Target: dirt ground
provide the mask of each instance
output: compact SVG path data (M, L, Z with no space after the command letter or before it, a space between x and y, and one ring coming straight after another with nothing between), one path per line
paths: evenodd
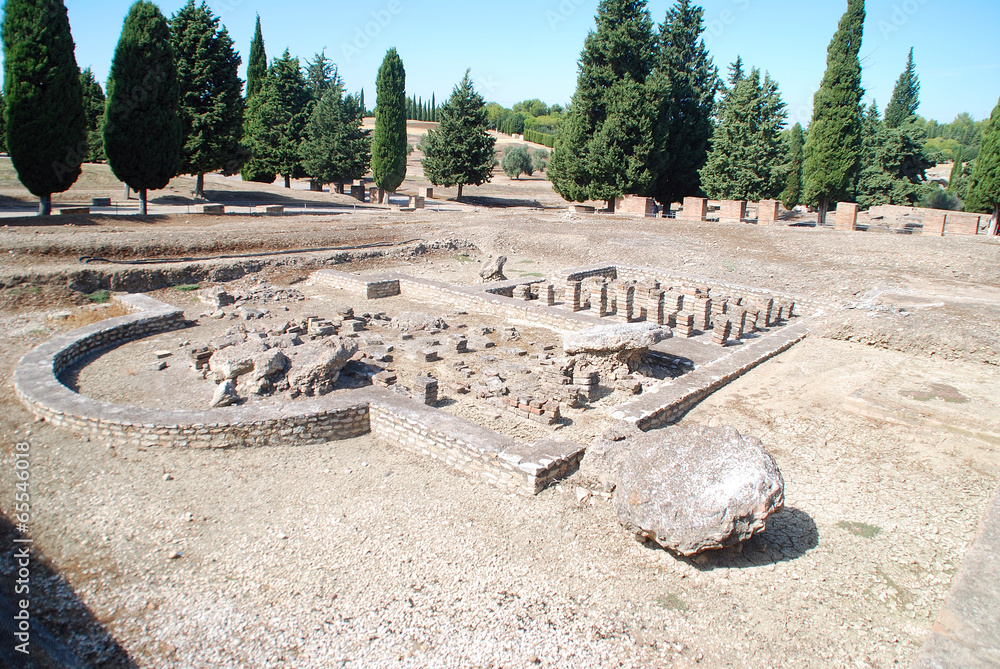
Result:
M0 386L0 510L12 514L15 443L31 443L32 540L39 559L32 614L92 666L187 667L693 667L885 667L910 665L930 628L1000 477L998 399L1000 304L1000 240L834 232L826 229L689 223L484 207L461 212L361 213L325 217L166 217L145 221L108 217L80 226L33 226L30 221L0 228ZM156 283L184 278L170 268L231 266L238 261L206 256L367 245L383 241L418 243L419 248L356 260L329 250L258 258L231 277L296 287L317 266L364 272L389 269L460 284L472 284L481 259L503 253L510 278L547 276L562 268L605 261L656 267L808 297L824 304L827 315L807 340L700 403L682 422L730 425L761 440L775 456L786 482L786 510L770 520L767 531L741 547L692 562L636 542L619 527L610 503L579 493L571 478L533 498L512 496L367 438L322 445L209 452L110 448L34 422L14 397L11 376L20 356L49 337L109 313L72 288L88 270L92 288L124 272L159 289L154 295L182 305L192 296ZM187 259L170 265L79 264L85 254L123 261L150 256ZM2 574L10 587L13 528L4 521ZM110 373L125 347L98 360L80 374ZM144 356L153 341L127 345Z

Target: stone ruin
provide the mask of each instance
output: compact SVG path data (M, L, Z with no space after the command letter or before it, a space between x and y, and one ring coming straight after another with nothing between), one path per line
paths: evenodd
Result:
M206 323L217 322L214 336L186 347L194 375L215 385L210 407L201 413L115 408L113 417L105 406L76 395L60 384L54 394L47 374L58 374L91 351L183 324L181 312L139 295L119 298L135 310L115 325L81 329L72 344L52 343L26 356L14 379L20 397L38 416L57 424L123 443L209 447L343 439L370 431L382 440L432 456L491 483L531 494L573 473L584 461L577 482L615 499L623 526L682 555L730 545L761 531L767 516L781 509L781 475L760 444L730 432L662 430L703 397L806 336L793 299L733 286L720 286L651 269L603 265L564 271L551 280L495 281L505 259L490 261L484 273L495 280L473 288L392 274L364 277L326 269L313 274L311 284L347 291L370 306L385 297L408 295L445 313L356 311L352 306L330 307L320 317L305 303L292 318L286 305L306 300L302 292L259 284L242 292L213 288L199 293ZM527 445L436 409L442 395L488 406L546 429L551 436ZM558 438L567 411L595 412L617 428L589 448ZM552 336L524 338L521 323L552 332ZM496 328L476 324L478 313L508 324ZM689 485L660 480L675 469ZM705 482L728 481L724 489Z

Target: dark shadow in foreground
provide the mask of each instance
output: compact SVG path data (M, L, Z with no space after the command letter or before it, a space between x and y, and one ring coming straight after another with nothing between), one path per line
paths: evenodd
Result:
M131 669L138 666L75 593L70 585L45 556L35 551L6 515L0 513L0 544L2 551L0 562L0 633L4 637L0 647L0 666L30 669L88 669L92 667ZM14 634L19 631L20 600L29 601L29 655L18 652L15 647L22 642ZM18 553L28 546L30 557L28 579L21 578ZM30 588L28 594L15 592L19 579Z

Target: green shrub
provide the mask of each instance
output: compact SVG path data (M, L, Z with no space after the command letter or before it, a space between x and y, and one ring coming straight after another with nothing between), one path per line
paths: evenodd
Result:
M544 171L547 167L550 154L546 149L536 149L531 155L533 168L537 171Z
M196 291L200 289L200 284L186 284L184 285L180 285L175 287L175 289L181 292L191 292Z
M110 291L102 289L92 293L87 296L92 303L99 304L104 304L109 303L111 299Z
M519 178L520 174L532 175L534 170L532 160L528 153L527 147L523 145L515 145L507 148L501 162L501 166L507 176L511 178Z

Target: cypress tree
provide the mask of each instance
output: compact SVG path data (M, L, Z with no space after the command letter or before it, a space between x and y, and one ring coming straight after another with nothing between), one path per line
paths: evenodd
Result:
M263 183L273 183L277 175L266 159L259 158L269 149L259 134L268 129L261 102L254 103L254 99L262 89L268 76L268 65L264 41L262 34L260 18L258 13L255 32L251 45L248 67L243 129L243 134L247 158L241 170L241 178L245 181Z
M81 74L81 87L83 96L88 135L88 149L87 162L99 162L105 159L102 130L106 103L106 95L93 74L92 70L88 67Z
M680 0L668 12L659 32L656 67L650 85L660 93L656 97L660 102L656 127L656 151L659 157L658 174L652 191L658 202L666 207L686 196L698 194L700 190L700 171L707 161L709 144L713 131L713 116L715 95L721 84L716 68L701 37L704 31L704 10L686 0Z
M260 17L257 13L255 33L251 45L247 72L246 95L247 101L259 91L267 74L268 64L261 26Z
M147 214L147 191L164 188L177 171L183 139L179 111L179 90L168 22L154 3L138 0L131 8L125 20L109 73L106 121L104 128L104 145L112 172L140 195L140 215Z
M804 144L803 127L797 122L789 131L787 148L788 162L786 186L781 196L785 209L791 210L801 203L802 189L802 179Z
M362 116L364 117L368 115L368 112L365 100L364 89L362 88L360 92L359 105L360 111Z
M431 106L431 122L437 122L437 111L436 98L434 93L432 93Z
M572 108L564 125L562 135L556 146L548 174L556 191L568 201L607 200L609 209L613 209L614 199L625 193L644 194L651 189L655 168L647 162L655 153L653 131L655 112L653 92L646 89L645 83L653 67L655 38L645 0L601 0L596 17L596 29L588 34L580 60L578 80Z
M911 46L906 67L897 81L890 104L886 108L884 122L887 128L894 129L914 119L919 105L919 97L920 83L915 69L914 56L914 50Z
M957 193L959 189L959 185L964 174L963 151L963 147L959 146L949 178L949 182L947 190L951 193Z
M228 174L237 174L247 158L245 147L241 146L245 102L242 96L243 84L237 73L241 60L225 27L219 28L219 20L204 1L196 7L193 0L189 0L172 18L171 25L180 91L180 111L184 141L179 173L197 175L195 197L204 197L204 173L219 171Z
M738 79L721 104L719 119L711 141L712 145L706 165L700 172L703 190L713 199L757 201L774 198L781 192L783 172L785 168L781 140L781 134L786 113L775 83L766 74L762 83L760 71L754 68L748 76Z
M405 71L401 60L395 48L391 48L387 53L379 70L376 83L377 95L375 114L375 128L373 133L371 166L376 186L384 192L391 193L398 189L406 175L407 144L405 82Z
M80 81L80 71L74 56L74 46L66 9L62 0L6 0L2 29L4 57L4 96L6 103L5 121L8 151L21 183L40 200L39 215L51 214L51 194L67 191L81 175L81 165L87 153L87 126Z
M820 225L825 224L826 215L831 201L846 200L854 197L859 171L859 156L861 152L861 100L863 95L859 54L862 42L865 13L864 0L848 0L848 7L828 48L827 67L820 89L815 95L813 115L804 151L804 200L818 204Z
M970 180L967 206L970 211L992 212L993 221L991 228L992 235L1000 234L1000 183L1000 103L997 104L982 132L982 145Z
M344 96L342 83L337 76L313 109L300 150L305 174L322 184L350 182L361 178L367 173L370 160L370 131L362 130L362 120L358 98L352 95Z
M495 150L495 139L487 131L488 120L484 100L474 88L468 70L463 79L454 89L451 97L440 110L441 122L437 128L429 130L425 142L425 157L422 161L425 174L433 184L447 187L458 186L457 200L461 201L464 185L480 185L490 181L496 163Z

